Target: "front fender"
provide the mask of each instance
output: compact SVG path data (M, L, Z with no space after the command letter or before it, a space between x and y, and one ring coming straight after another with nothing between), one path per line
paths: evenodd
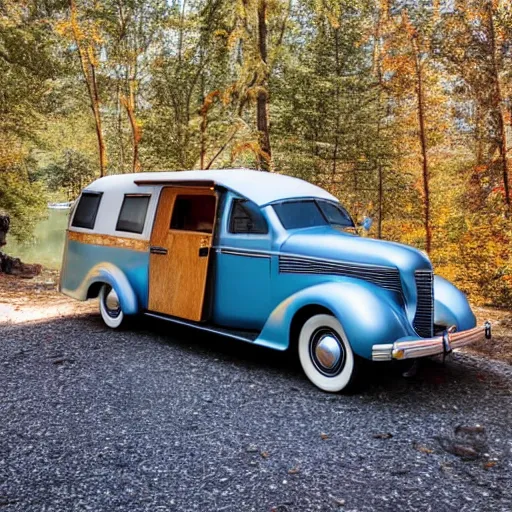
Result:
M400 338L414 334L403 309L393 293L382 289L374 284L354 279L347 278L342 281L319 284L302 290L287 298L274 309L255 343L281 350L286 350L290 342L290 330L294 316L305 306L320 306L330 310L340 322L354 352L363 358L372 359L372 345L391 343Z
M123 271L113 264L105 262L93 267L87 274L80 285L76 289L72 290L62 288L63 293L79 300L86 300L89 288L96 283L104 283L108 284L114 289L118 296L123 313L127 315L136 314L138 311L138 301L131 285Z
M434 323L448 327L455 325L458 331L468 330L476 326L476 318L472 311L466 296L452 284L444 278L436 275L434 279Z

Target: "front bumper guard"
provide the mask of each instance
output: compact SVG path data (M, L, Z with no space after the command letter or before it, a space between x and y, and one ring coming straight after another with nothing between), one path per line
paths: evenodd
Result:
M491 339L491 324L487 321L483 326L464 331L456 332L450 329L445 331L443 335L427 339L421 338L416 340L400 341L390 344L373 345L372 350L372 360L377 361L382 361L399 360L417 358L443 354L448 354L453 350L478 342Z

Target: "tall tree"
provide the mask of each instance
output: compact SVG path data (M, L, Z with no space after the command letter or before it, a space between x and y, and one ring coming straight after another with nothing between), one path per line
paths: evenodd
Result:
M108 38L106 48L109 55L109 62L115 76L116 86L112 88L115 92L116 115L119 152L119 160L118 167L122 170L124 165L123 125L121 108L125 111L131 135L132 159L130 170L135 173L141 170L140 147L142 136L142 128L139 111L141 90L150 78L151 55L160 43L167 12L167 5L165 0L107 0L104 11L105 31Z
M107 150L103 130L103 126L98 78L99 57L103 41L98 20L100 5L99 0L90 0L80 11L75 0L69 0L69 18L65 21L58 21L57 26L59 32L73 40L78 55L83 79L85 83L91 110L94 119L98 150L100 176L105 176L107 163Z

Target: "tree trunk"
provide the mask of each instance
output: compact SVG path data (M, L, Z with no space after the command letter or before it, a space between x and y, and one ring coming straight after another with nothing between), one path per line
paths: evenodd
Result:
M119 148L119 160L118 164L121 172L124 172L125 156L124 152L123 131L123 125L122 106L120 86L119 80L118 79L117 90L117 106L116 104L117 112L117 132Z
M95 120L95 125L98 144L100 172L100 177L106 176L105 175L107 161L106 148L102 130L102 123L100 111L100 100L96 77L95 65L91 62L89 62L91 70L91 77L92 97L91 104Z
M130 79L129 82L129 97L122 96L121 100L126 110L130 124L132 135L133 158L132 159L132 173L140 172L141 166L139 156L139 148L142 134L140 125L136 118L135 111L135 103L134 80Z
M431 207L430 202L430 182L429 169L428 152L426 132L424 88L423 79L423 71L422 67L421 56L416 38L413 36L412 42L415 55L415 62L417 85L416 89L417 95L417 104L419 128L419 134L422 156L422 170L424 201L424 226L426 238L426 250L428 254L431 250L432 234L430 212Z
M339 110L340 86L339 80L341 75L341 70L339 54L339 27L334 29L335 43L336 80L335 93L335 111L336 115L335 132L335 137L333 155L332 174L334 178L337 171L337 164L339 144L340 113ZM358 172L355 169L354 172Z
M98 146L100 177L105 175L107 157L106 154L106 146L104 140L102 129L102 123L100 109L100 101L95 68L95 60L92 47L84 48L81 39L81 31L78 20L76 3L75 0L70 0L71 20L71 25L74 39L78 52L83 76L86 83L91 108L95 122L95 128Z
M378 178L379 182L378 193L378 231L377 235L380 240L382 237L382 231L383 209L383 168L382 163L379 162L378 167Z
M42 270L42 266L37 264L23 264L19 258L14 258L5 254L0 251L0 273L15 275L26 278L31 278L40 274ZM6 238L10 225L10 216L0 214L0 248L6 244Z
M10 225L10 218L8 215L4 215L0 214L0 247L6 245L6 238Z
M261 153L259 159L259 165L262 170L270 171L271 153L268 113L268 82L267 45L267 25L266 20L267 0L259 0L258 7L258 36L259 34L258 45L259 55L262 62L264 70L260 85L260 90L257 96L257 128L259 133Z
M378 109L379 115L377 123L377 138L380 140L382 121L381 115L383 98L385 91L383 80L382 65L382 47L381 43L383 24L390 18L390 5L388 0L381 0L378 9L374 35L375 41L373 55L373 71L374 75L377 79L379 85L378 102ZM377 162L378 182L378 218L377 235L380 240L382 237L384 186L384 170L382 162L382 157L379 153Z
M508 215L512 212L512 203L510 191L508 164L508 149L504 105L500 81L497 54L498 50L497 45L492 2L488 1L486 7L488 15L489 31L491 50L491 58L494 84L493 85L493 106L496 112L498 125L497 146L498 144L502 177L504 193L504 199Z
M200 114L202 117L200 125L200 169L205 169L206 145L206 140L207 118L207 113L205 112Z

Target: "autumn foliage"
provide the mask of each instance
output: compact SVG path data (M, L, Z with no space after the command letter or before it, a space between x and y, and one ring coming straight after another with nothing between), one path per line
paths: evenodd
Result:
M507 0L296 0L72 0L42 2L6 0L0 3L0 208L11 213L13 235L27 237L46 200L72 197L91 176L143 170L248 166L293 175L315 182L336 194L359 223L367 215L375 221L368 235L411 244L428 252L437 272L453 281L476 302L512 307L512 3Z

